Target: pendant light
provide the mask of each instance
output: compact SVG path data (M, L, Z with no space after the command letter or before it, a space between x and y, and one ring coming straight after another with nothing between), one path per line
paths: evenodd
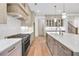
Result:
M54 21L56 23L57 20L56 15L56 5L54 6L55 10L55 14Z
M65 4L63 2L63 10L62 15L62 19L65 19L67 17L65 9Z

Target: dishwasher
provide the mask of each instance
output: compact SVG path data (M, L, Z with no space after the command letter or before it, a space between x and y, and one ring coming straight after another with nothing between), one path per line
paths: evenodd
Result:
M30 45L30 34L17 34L15 35L14 35L6 37L6 38L10 39L8 38L22 38L22 56L23 56L27 55L26 51Z

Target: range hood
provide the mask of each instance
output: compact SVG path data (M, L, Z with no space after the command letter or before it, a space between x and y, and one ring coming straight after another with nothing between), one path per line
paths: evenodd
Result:
M9 12L8 15L19 18L20 17L21 17L23 16L18 13Z
M24 20L23 16L21 14L17 13L9 12L8 15L9 15L16 18L20 20Z

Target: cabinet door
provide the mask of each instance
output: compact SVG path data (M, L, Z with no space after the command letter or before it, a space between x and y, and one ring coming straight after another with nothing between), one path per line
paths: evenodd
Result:
M54 41L52 37L48 35L47 36L47 44L52 55L53 55L54 49Z
M7 22L7 11L6 8L7 10L6 4L7 3L0 3L0 24L6 24Z

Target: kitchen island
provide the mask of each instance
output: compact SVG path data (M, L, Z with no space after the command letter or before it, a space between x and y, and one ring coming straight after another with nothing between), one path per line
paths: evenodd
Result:
M21 40L23 39L19 38L15 38L17 39L0 39L0 56L22 56L22 49Z
M46 37L46 39L47 37L46 42L50 51L52 55L57 56L76 56L74 55L79 56L79 36L74 34L64 33L62 34L64 35L60 35L56 33L51 32L47 32Z

